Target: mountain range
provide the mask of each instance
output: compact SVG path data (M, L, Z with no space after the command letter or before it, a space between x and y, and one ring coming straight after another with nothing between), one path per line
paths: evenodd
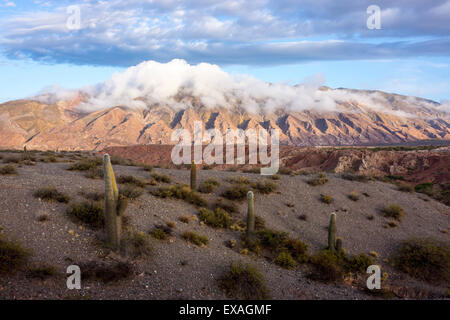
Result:
M12 101L0 104L0 148L22 148L26 145L29 149L52 150L100 150L112 146L159 144L174 144L170 139L173 131L182 128L192 130L194 121L202 121L205 129L215 128L224 133L228 129L280 129L280 143L287 145L306 146L318 146L396 144L434 139L439 140L450 140L450 112L441 104L425 99L381 92L321 87L322 91L342 92L343 98L337 101L335 110L317 109L303 109L297 110L285 107L281 104L269 111L249 112L245 106L234 103L227 105L210 107L204 104L199 97L181 94L175 97L176 105L156 103L137 108L124 105L98 107L92 111L83 107L88 98L82 92L69 99L49 101L40 97ZM371 105L371 100L346 98L347 93L364 97L375 94L380 98L376 105Z

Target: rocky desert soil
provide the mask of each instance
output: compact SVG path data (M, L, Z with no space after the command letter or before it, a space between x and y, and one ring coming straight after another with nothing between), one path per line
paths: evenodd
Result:
M107 283L91 280L83 280L81 290L68 290L66 284L66 268L70 265L95 261L108 263L122 258L110 253L99 243L103 234L69 218L65 211L70 204L47 202L33 196L37 189L50 185L71 197L71 202L83 201L82 192L103 192L103 180L86 178L83 172L67 170L74 158L87 156L67 153L58 157L56 163L37 162L33 165L17 165L18 175L0 175L0 234L8 240L16 241L33 251L28 266L53 265L58 273L43 280L29 277L24 269L0 276L0 299L227 299L216 283L232 262L241 261L254 265L262 272L273 299L377 299L363 291L360 284L365 282L366 275L360 275L358 279L349 279L337 284L326 284L309 279L310 268L306 265L299 265L291 270L281 268L265 257L240 253L240 232L229 229L214 229L200 223L196 218L200 209L181 200L156 198L150 192L159 187L177 183L189 184L189 170L155 168L153 172L165 174L172 179L171 184L159 183L155 186L146 186L143 195L129 203L126 213L130 220L130 227L134 230L149 233L155 226L171 221L177 224L168 240L150 239L154 251L147 257L129 260L133 267L132 276L128 279ZM290 236L301 239L308 245L310 254L323 249L327 243L329 214L334 211L337 215L337 235L342 237L344 246L349 254L369 253L373 250L380 256L374 260L389 276L386 283L395 294L395 298L414 298L441 299L445 297L446 286L426 283L415 279L393 268L390 263L390 257L401 241L412 238L432 238L449 243L450 208L426 195L399 191L395 185L379 181L358 182L342 179L340 173L327 173L329 182L321 186L312 186L307 183L315 175L281 175L280 180L274 181L278 186L278 191L267 195L255 193L255 213L263 219L267 228L288 232ZM198 182L214 177L222 183L212 194L201 194L209 203L213 203L224 189L232 186L226 179L242 175L253 181L264 181L268 178L257 174L217 170L197 170ZM382 209L388 204L397 204L404 208L405 216L397 227L385 227L389 220L383 216ZM113 165L117 176L130 175L148 181L150 174L138 166ZM181 236L184 231L193 231L209 237L209 245L199 247L185 241ZM246 220L247 204L243 202L236 202L240 211L232 214L233 220ZM334 200L330 205L320 201L321 193L331 195ZM360 197L358 201L351 201L348 196L354 190ZM227 247L226 242L233 239L238 243L234 248ZM191 216L190 223L184 223L178 219L182 216ZM17 154L1 152L4 159ZM45 154L37 153L37 159L46 158ZM43 214L48 216L47 221L40 221Z

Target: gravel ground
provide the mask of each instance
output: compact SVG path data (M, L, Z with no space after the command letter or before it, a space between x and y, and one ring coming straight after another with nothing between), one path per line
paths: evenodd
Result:
M103 192L103 181L85 178L83 172L67 171L68 163L37 163L33 166L18 167L19 175L0 176L0 218L1 234L12 240L18 240L33 251L29 265L49 263L57 267L58 275L45 280L29 279L22 270L6 276L0 274L0 299L50 299L73 298L112 299L226 299L216 281L231 262L240 260L254 264L261 270L274 299L369 299L373 298L351 284L327 285L310 280L306 277L307 267L301 266L293 270L286 270L261 257L240 254L238 249L231 249L225 246L226 240L235 239L239 242L239 231L213 229L192 220L188 225L177 220L180 216L197 214L197 208L180 200L162 199L152 196L149 191L156 187L148 187L144 195L130 203L126 213L131 219L131 224L136 230L148 232L156 225L171 220L178 224L169 240L151 240L154 251L150 257L132 261L135 271L133 278L109 284L85 280L80 291L67 289L65 271L68 265L92 260L107 261L115 258L98 245L99 233L69 219L66 214L66 204L44 202L32 196L33 192L40 187L50 185L71 196L72 201L82 201L81 190ZM450 208L422 194L399 192L394 185L373 181L365 183L344 180L332 174L328 174L330 182L322 186L313 187L305 183L313 176L280 176L279 192L268 195L255 194L255 210L265 221L268 228L289 232L292 237L299 238L309 245L311 253L326 246L329 215L334 210L337 214L337 234L343 238L344 247L350 254L377 252L380 257L376 260L389 275L390 283L408 292L408 296L416 297L414 291L429 292L428 297L442 298L445 288L433 286L414 280L392 269L384 259L389 257L400 241L413 237L422 238L430 237L449 242ZM260 175L210 170L198 171L198 182L213 176L222 182L214 194L203 196L212 203L225 188L231 185L224 180L229 176L245 175L254 181L266 179ZM387 221L381 211L384 206L393 203L401 205L407 213L397 228L383 228ZM180 235L187 229L208 236L210 243L204 247L198 247L185 242ZM133 175L145 180L150 175L139 167L115 166L116 175ZM189 170L154 169L170 176L174 182L189 183ZM232 216L246 221L246 201L240 203L240 211ZM330 205L320 202L320 194L329 194L335 199ZM347 198L351 191L357 191L361 197L357 202ZM39 222L36 218L42 214L49 214L49 221ZM297 218L306 214L306 222Z

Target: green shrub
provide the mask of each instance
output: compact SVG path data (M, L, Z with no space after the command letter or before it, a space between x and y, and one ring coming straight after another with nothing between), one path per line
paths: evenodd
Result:
M327 250L324 250L316 254L311 257L310 261L313 268L313 272L307 276L314 280L323 282L328 283L333 282L337 282L343 280L344 272L342 268L342 257L334 253Z
M100 201L104 200L104 194L99 192L87 192L83 191L79 193L88 200L96 201Z
M391 204L383 209L383 212L385 217L394 219L398 221L400 221L403 217L405 214L404 210L401 206L393 204Z
M133 185L126 185L122 187L120 187L120 194L127 198L131 200L139 198L144 192L144 191L142 188L136 187Z
M209 178L200 183L199 188L198 186L198 191L204 193L212 193L220 184L218 180L214 178Z
M367 269L369 266L374 264L374 263L373 259L369 256L365 254L358 254L360 255L349 256L345 255L344 258L343 264L344 268L347 272L361 273L365 273Z
M27 262L30 255L30 251L24 248L18 243L10 242L6 240L0 236L0 274L11 273L22 267Z
M229 298L238 299L254 300L269 299L270 297L267 287L266 287L264 278L260 271L255 267L248 264L246 265L239 263L232 263L229 269L218 281L219 286L226 294Z
M239 185L228 188L222 193L223 197L230 200L236 200L241 201L245 199L250 188L245 186Z
M189 231L185 231L182 236L185 240L194 244L198 246L207 245L209 241L208 237L201 235L198 234L194 232Z
M86 171L88 170L97 168L98 166L102 164L102 159L97 160L95 159L86 159L88 160L83 160L76 162L69 166L68 170L73 171Z
M247 168L242 171L245 173L247 173L260 174L261 170L260 172L260 167L250 167L252 168Z
M154 238L159 240L163 240L167 239L168 235L163 229L159 228L155 228L151 231L150 235Z
M412 239L403 242L397 249L392 259L394 266L398 269L416 278L434 283L450 282L450 249L448 244L434 240L428 239Z
M184 200L186 202L193 204L197 206L203 206L203 207L207 206L207 202L199 195L194 191L193 191L186 185L182 185L179 184L167 187L162 187L152 192L153 195L162 198L172 198Z
M258 182L252 184L252 187L260 193L265 194L269 194L276 191L278 187L279 186L275 183L271 181L267 180L268 181L262 182L258 181Z
M273 180L280 180L281 178L279 174L275 174L269 177Z
M296 265L296 263L289 252L283 251L277 257L274 262L278 265L282 267L287 269L291 269L295 267Z
M134 166L136 165L132 160L121 158L123 157L115 156L111 156L111 164L114 165L130 166Z
M317 175L316 178L313 179L308 181L308 184L312 186L317 186L326 184L329 181L325 173L322 172Z
M290 175L292 174L292 170L290 168L286 167L281 167L278 172L280 173L278 174L285 175Z
M363 182L367 182L371 179L367 176L358 174L346 173L342 173L340 177L343 179L351 181Z
M11 175L16 174L18 173L16 167L12 165L4 165L4 166L0 168L0 174L3 175Z
M104 224L104 218L103 207L100 203L96 202L89 201L85 201L80 203L72 204L68 207L67 212L68 215L73 218L80 221L93 229L98 229L103 228Z
M139 258L148 256L152 253L153 249L150 244L148 236L144 232L129 231L125 235L121 241L121 251L127 256L134 258Z
M92 179L103 179L104 175L103 169L101 168L92 168L88 170L87 170L85 174L85 177Z
M348 196L349 199L353 201L357 201L359 200L359 196L357 192L356 191L352 191Z
M414 188L412 186L404 184L398 184L398 190L404 192L408 192L410 193L414 191Z
M416 192L421 193L428 194L426 195L432 196L434 193L433 188L433 184L431 183L423 183L416 185L415 188L414 188Z
M239 209L237 205L234 203L230 201L226 201L221 198L220 198L215 202L214 206L214 210L216 208L220 208L230 213L233 213L238 212Z
M213 211L209 210L205 208L200 208L199 212L199 216L200 220L204 222L205 224L215 228L228 228L231 226L232 220L228 213L224 210L220 208L217 208Z
M320 197L320 199L323 203L330 204L333 200L332 196L324 194L321 194Z
M163 174L157 173L153 173L151 176L155 181L165 183L171 183L171 178L168 176Z
M117 178L117 183L121 184L125 184L132 185L142 188L145 187L145 183L141 180L133 176L122 176L122 175Z
M235 176L233 177L229 177L226 181L230 183L239 185L250 184L251 182L247 177L241 176Z
M46 264L36 267L32 267L28 268L26 275L29 278L44 280L51 277L56 276L57 272L55 267L47 264Z
M56 201L62 203L67 203L70 201L70 197L67 195L58 191L54 186L50 186L48 187L40 188L33 193L33 196L42 200L47 201Z

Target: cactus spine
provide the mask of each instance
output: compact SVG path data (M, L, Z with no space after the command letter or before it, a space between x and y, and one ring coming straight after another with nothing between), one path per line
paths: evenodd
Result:
M196 166L193 160L191 164L190 182L190 186L191 190L195 191L196 189Z
M335 238L336 230L336 215L333 211L330 216L330 219L328 231L328 248L330 251L335 252L336 250L336 242Z
M254 195L252 191L247 192L248 206L247 225L247 236L249 237L253 235L254 233L255 227L255 223L254 204Z
M104 208L105 224L108 244L115 250L119 250L120 246L121 229L122 221L122 215L126 208L127 204L126 198L119 196L119 192L117 186L113 169L111 163L109 154L105 154L103 158L103 164L105 188L105 210Z

